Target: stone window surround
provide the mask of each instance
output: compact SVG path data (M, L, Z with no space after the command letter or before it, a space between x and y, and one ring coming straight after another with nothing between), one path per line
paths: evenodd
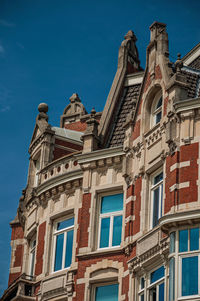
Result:
M164 178L163 167L161 167L155 171L150 175L149 180L149 184L150 188L149 191L150 209L150 220L149 229L153 229L153 224L152 218L153 220L153 195L154 197L153 190L153 186L155 186L158 184L154 185L153 182L154 178L161 173L163 173L163 178L162 182L163 183L159 182L160 184L158 185L159 187L161 183L162 185L162 198L161 200L159 195L159 212L160 210L160 206L162 207L162 211L161 216L159 214L159 219L161 218L163 214L164 200L164 182ZM162 205L161 203L162 201Z
M152 128L160 122L157 122L156 124L155 118L157 114L157 113L161 111L161 118L162 120L163 112L163 100L162 91L158 91L154 97L154 98L151 105L151 110L150 125L150 129ZM160 106L157 110L156 107L157 105L161 97L162 97L162 101L161 108Z

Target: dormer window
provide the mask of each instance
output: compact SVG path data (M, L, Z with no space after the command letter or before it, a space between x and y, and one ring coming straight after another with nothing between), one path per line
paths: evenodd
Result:
M152 127L159 123L162 117L162 96L158 97L155 97L155 98L152 105L152 110L151 114L152 118Z

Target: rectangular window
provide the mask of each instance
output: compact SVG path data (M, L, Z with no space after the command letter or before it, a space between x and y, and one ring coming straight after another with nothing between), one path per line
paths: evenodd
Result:
M95 294L95 301L118 301L118 284L109 284L111 285L98 286L96 287Z
M182 263L182 275L181 295L183 296L198 295L198 256L191 256L189 257L184 257L181 259Z
M53 259L54 257L53 266L53 271L56 271L61 270L67 268L71 265L72 256L73 242L74 222L74 218L71 218L55 223L54 234L54 246Z
M99 222L99 240L98 247L101 248L106 248L110 247L119 246L121 243L122 228L123 206L123 194L121 193L119 194L104 196L101 198Z
M151 222L152 228L158 225L159 219L161 216L162 218L163 202L163 172L161 172L152 177L151 190Z

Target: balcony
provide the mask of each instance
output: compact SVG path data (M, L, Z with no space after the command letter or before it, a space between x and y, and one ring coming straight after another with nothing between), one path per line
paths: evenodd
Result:
M35 296L34 298L35 288L35 281L34 277L24 274L22 274L12 283L4 293L1 300L4 301L11 301L9 300L18 301L27 301L36 300Z

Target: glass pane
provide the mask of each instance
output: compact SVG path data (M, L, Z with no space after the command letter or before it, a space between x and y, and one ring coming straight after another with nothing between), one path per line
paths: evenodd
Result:
M122 224L122 216L116 216L114 217L113 226L113 231L112 246L116 246L120 245L121 241Z
M96 292L95 301L118 301L118 284L114 284L112 285L100 286L96 288Z
M175 282L174 283L175 279L174 277L175 275L175 259L173 258L171 258L169 262L169 301L173 301L174 300L174 296Z
M101 223L100 241L100 248L108 247L109 245L109 238L110 222L110 218L102 218Z
M162 106L162 97L161 97L158 102L156 108L157 109Z
M154 185L158 183L163 180L163 172L161 172L161 173L154 177Z
M140 301L144 301L144 294L143 294L141 295L140 296Z
M194 229L190 229L190 251L199 250L199 228L192 228Z
M157 301L157 297L156 286L155 286L149 290L149 300L152 301Z
M152 283L162 278L163 276L164 278L164 266L162 266L150 274L150 283Z
M159 286L159 301L164 301L164 283L161 283Z
M156 116L156 124L160 122L162 113L161 111L157 113Z
M175 234L177 233L173 232L170 234L170 253L174 253L175 251Z
M65 268L70 266L71 264L72 255L73 241L73 233L74 231L72 230L67 232L66 247L65 262Z
M123 194L114 194L116 195L111 195L103 197L102 196L101 207L101 213L107 213L111 212L120 211L123 209Z
M180 230L179 233L179 252L183 252L188 251L188 231L187 229L185 230Z
M74 225L74 218L70 218L72 219L68 219L64 221L57 223L57 230L59 230L67 228Z
M159 193L160 187L159 187L153 191L153 227L154 227L158 224L159 214Z
M145 282L144 277L142 277L140 282L141 288L142 290L144 287Z
M63 249L63 245L64 235L63 233L59 235L57 235L56 240L56 250L55 254L54 271L56 271L62 269L62 261Z
M186 296L199 294L198 293L198 256L194 256L192 257L182 258L182 296Z
M34 250L31 255L31 265L30 272L30 276L33 276L34 272L33 274L34 270L35 260L35 250Z

